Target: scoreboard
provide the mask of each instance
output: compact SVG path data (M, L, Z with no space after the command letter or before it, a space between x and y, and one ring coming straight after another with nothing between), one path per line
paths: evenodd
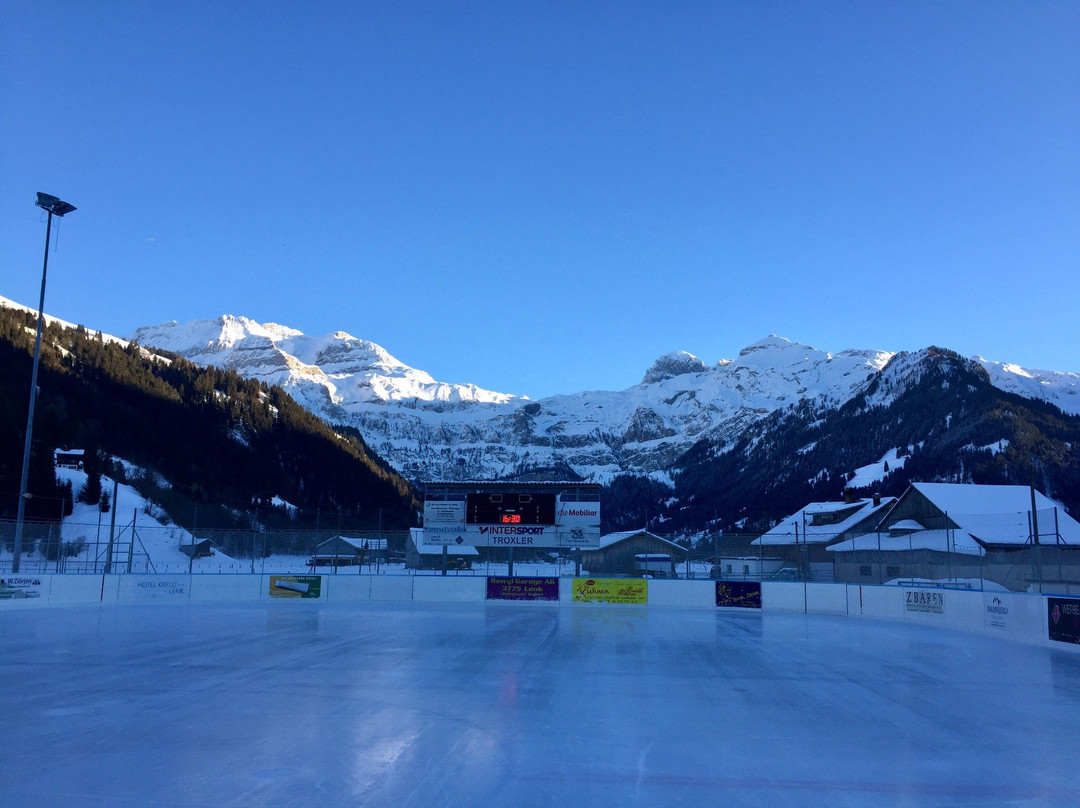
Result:
M600 505L598 499L582 502L574 494L545 491L528 492L487 490L470 492L451 498L426 499L424 510L424 542L432 545L543 548L590 548L598 546L600 534Z
M468 493L466 497L466 525L556 525L556 495L552 493Z

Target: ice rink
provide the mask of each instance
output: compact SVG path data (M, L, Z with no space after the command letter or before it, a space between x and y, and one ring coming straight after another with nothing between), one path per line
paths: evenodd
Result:
M589 605L368 603L351 607L290 601L239 606L118 606L0 610L0 805L79 808L130 806L677 806L1074 806L1080 804L1080 655L925 626L838 617Z

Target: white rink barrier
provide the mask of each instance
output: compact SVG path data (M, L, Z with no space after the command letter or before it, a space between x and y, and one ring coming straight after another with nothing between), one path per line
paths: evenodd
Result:
M652 606L715 608L715 582L700 580L676 580L654 579L649 581L648 592L648 603Z
M16 596L0 598L0 610L40 607L47 605L207 603L234 603L302 599L336 603L372 601L421 602L485 602L488 580L483 576L313 575L24 575L0 574L0 594L17 590ZM1037 644L1080 651L1080 643L1049 640L1048 596L1035 594L834 583L766 582L761 584L761 605L764 612L820 614L912 622ZM671 607L716 609L716 582L711 580L675 580L653 579L648 581L648 606L609 606L613 608ZM573 578L559 578L559 602L573 603Z

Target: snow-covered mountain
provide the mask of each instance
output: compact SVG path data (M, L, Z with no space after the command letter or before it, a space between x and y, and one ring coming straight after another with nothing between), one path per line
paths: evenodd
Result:
M214 365L283 387L302 404L330 422L357 427L369 444L400 471L412 479L485 479L566 464L584 477L602 481L624 472L664 475L685 450L703 437L718 447L732 445L744 430L774 412L808 400L823 408L837 407L862 392L892 364L892 377L905 365L917 370L925 351L899 354L869 350L850 350L831 354L772 335L747 347L736 358L709 365L690 353L676 352L659 358L646 372L641 383L622 391L593 391L533 400L467 385L436 382L428 373L406 366L378 345L341 332L314 338L282 325L257 323L242 317L224 316L217 319L143 327L129 337L140 344L171 351L201 365ZM1068 413L1080 413L1080 374L1029 370L976 357L994 385L1003 390L1049 401Z

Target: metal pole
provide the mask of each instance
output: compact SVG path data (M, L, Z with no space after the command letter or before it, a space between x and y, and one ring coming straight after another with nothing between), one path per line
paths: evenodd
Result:
M98 509L97 530L95 538L95 542L93 560L94 558L93 567L91 572L96 574L97 568L96 570L97 561L99 557L99 552L101 524L102 513L100 507L100 502L99 500Z
M36 335L33 361L27 424L25 438L15 534L13 548L12 573L18 573L20 568L20 557L22 550L22 540L31 446L40 352L43 327L43 311L46 285L47 263L51 231L52 210L48 210L47 229L40 293Z
M118 480L114 479L112 506L111 507L110 529L109 536L104 574L111 574L112 570L112 563L114 540L116 515L118 507L118 502L117 498L118 492Z
M127 572L129 575L132 571L132 567L136 534L137 508L133 508L133 519L131 529L131 535L129 547L129 554L127 564Z
M63 571L64 546L63 539L63 530L62 532L64 513L65 501L64 497L60 497L60 506L58 532L57 562L56 566L57 574Z
M1060 527L1058 517L1058 510L1055 506L1054 513L1056 544L1061 544ZM1058 580L1059 582L1063 580L1062 569L1062 556L1060 551L1060 547L1057 547L1056 553L1058 560Z
M1035 574L1039 582L1039 592L1043 592L1042 579L1042 572L1039 529L1036 502L1036 492L1033 483L1030 487L1031 507L1031 522L1035 548L1034 549Z

